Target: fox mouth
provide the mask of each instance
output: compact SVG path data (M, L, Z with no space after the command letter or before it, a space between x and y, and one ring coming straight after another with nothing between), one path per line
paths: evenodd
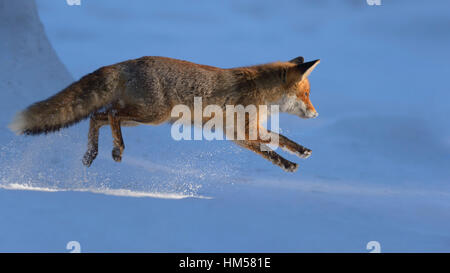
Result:
M310 118L314 118L318 117L319 113L318 115L318 112L309 112L307 116Z
M300 117L305 119L316 118L319 114L316 112L307 111L301 110L301 115Z

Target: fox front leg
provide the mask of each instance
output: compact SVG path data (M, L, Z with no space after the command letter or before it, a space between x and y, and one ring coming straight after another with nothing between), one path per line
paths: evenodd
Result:
M280 134L275 133L268 130L268 132L270 135L271 139L274 139L274 136L278 137L279 145L282 149L295 155L301 158L307 158L311 156L312 152L311 150L295 142Z
M91 116L88 137L88 141L87 150L83 158L82 162L85 166L89 167L98 154L98 145L99 131L100 127L107 124L108 123L108 119L105 113L96 113Z
M108 118L110 126L112 131L113 141L113 146L112 155L113 159L117 162L120 162L122 158L122 154L125 147L124 144L121 131L120 120L114 111L110 111L108 114Z
M252 151L260 155L264 158L270 161L274 164L280 167L284 170L288 172L295 172L298 168L298 164L292 162L284 158L268 147L263 147L266 149L261 149L261 145L266 145L264 144L252 141L240 140L236 140L235 142L242 147L243 147Z

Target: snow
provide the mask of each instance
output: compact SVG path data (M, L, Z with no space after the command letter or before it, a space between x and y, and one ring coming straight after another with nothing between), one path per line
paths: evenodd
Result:
M69 191L89 192L117 196L140 197L148 197L168 199L181 199L191 197L196 197L191 195L173 194L156 193L148 192L140 192L132 191L128 189L107 189L95 188L91 189L87 188L75 189L67 189L53 188L37 187L25 184L16 184L18 183L5 184L7 183L0 185L0 189L1 188L9 190L24 190L33 191L54 192ZM207 198L209 197L197 196L199 198Z
M38 14L32 0L0 1L0 45L0 96L0 251L29 252L66 252L67 241L79 241L84 252L99 251L212 252L216 251L261 252L367 252L366 243L379 240L383 252L401 251L448 252L450 248L450 135L447 78L449 71L448 2L441 0L429 5L416 1L384 1L382 6L369 6L363 1L241 1L167 1L156 5L145 1L82 1L80 6L69 6L63 1L37 0ZM125 148L122 164L114 163L111 157L112 141L108 127L100 131L99 156L88 170L82 166L81 159L86 148L87 121L55 134L33 137L15 136L7 127L15 113L32 103L52 95L75 79L101 66L144 55L160 55L223 67L241 66L290 59L302 55L308 60L322 59L310 76L312 101L320 115L315 120L304 120L285 114L280 114L280 126L284 135L313 150L312 156L304 160L281 151L281 155L301 165L296 173L287 173L261 158L227 141L176 141L170 138L170 125L123 128Z

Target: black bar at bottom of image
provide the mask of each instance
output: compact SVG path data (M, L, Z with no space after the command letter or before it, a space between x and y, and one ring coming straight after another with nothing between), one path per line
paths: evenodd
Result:
M69 253L53 254L0 254L0 261L4 264L10 262L17 268L24 264L16 263L16 259L32 264L34 268L44 267L48 268L54 261L58 261L58 266L62 264L73 269L88 269L111 267L117 268L122 267L128 268L134 266L138 266L146 272L160 272L153 269L161 269L165 272L295 272L326 269L349 268L354 267L362 269L366 268L383 270L395 263L401 265L403 269L407 267L413 267L430 263L447 262L450 257L450 254L426 254L414 253L410 254L368 253L339 253L335 254L329 253L213 253L95 253L85 253L73 254Z

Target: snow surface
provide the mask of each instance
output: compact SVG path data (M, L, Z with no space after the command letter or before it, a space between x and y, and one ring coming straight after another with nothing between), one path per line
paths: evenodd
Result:
M450 71L448 1L438 0L431 5L415 1L382 1L382 6L367 6L364 0L332 1L167 1L156 4L149 1L82 1L82 6L69 6L63 1L37 0L38 15L33 2L28 0L0 0L0 132L0 251L66 252L67 241L79 241L83 251L132 251L181 252L185 251L324 252L366 252L367 241L380 241L382 251L450 251L450 143L448 75ZM283 134L314 151L307 161L282 152L286 158L300 163L299 171L293 174L286 173L265 160L226 141L175 141L171 139L169 125L124 128L125 151L122 164L111 160L112 141L108 127L101 130L100 155L88 170L82 166L81 159L86 147L87 121L56 134L34 137L16 136L6 128L15 112L58 91L73 80L101 66L144 55L160 55L223 67L241 66L293 58L302 55L307 60L321 58L321 63L311 75L312 101L321 115L316 120L302 120L293 116L281 115L280 125Z

